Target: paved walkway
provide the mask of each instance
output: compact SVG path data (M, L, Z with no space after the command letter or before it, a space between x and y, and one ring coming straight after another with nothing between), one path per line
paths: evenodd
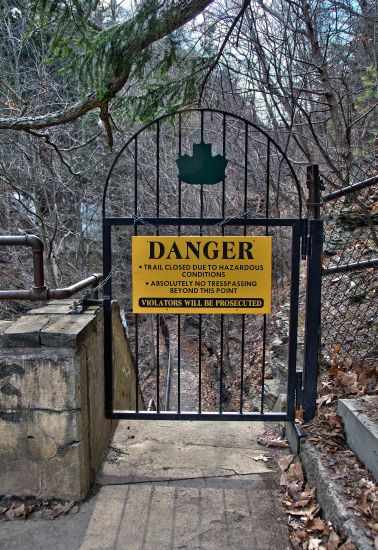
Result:
M80 507L79 513L51 521L34 520L0 523L0 548L6 550L222 550L285 550L289 548L285 514L280 507L279 476L271 461L253 460L270 453L256 444L256 437L263 429L263 424L219 422L163 422L121 421L117 430L108 459L100 475L96 494Z

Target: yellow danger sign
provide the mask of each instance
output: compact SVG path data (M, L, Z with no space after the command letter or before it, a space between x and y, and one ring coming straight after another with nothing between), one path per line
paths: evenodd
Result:
M132 273L133 313L220 314L263 314L271 312L272 258L272 236L134 236L132 240Z

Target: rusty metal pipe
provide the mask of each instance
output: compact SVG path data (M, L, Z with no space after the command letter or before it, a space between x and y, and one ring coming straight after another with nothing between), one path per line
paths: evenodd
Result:
M85 279L78 282L68 287L55 289L47 289L47 299L65 299L69 298L77 292L86 288L91 287L97 286L103 278L102 274L95 274Z
M52 299L64 299L69 298L74 294L79 291L89 287L93 287L99 284L103 277L102 274L95 274L68 287L57 289L48 289L45 285L44 277L43 254L43 243L41 239L35 235L25 234L26 235L8 236L0 236L0 246L28 246L32 248L33 256L33 260L34 286L29 290L0 290L0 300L21 300L42 301Z
M32 290L0 290L0 301L3 300L33 300L33 294Z
M42 240L37 236L30 234L24 234L26 235L8 236L0 236L0 246L26 246L31 247L33 255L34 288L38 291L43 291L45 288L43 258L43 250L44 248ZM18 292L17 290L12 292ZM27 292L26 290L21 292Z
M85 289L85 288L97 286L101 281L103 277L102 274L95 274L68 287L56 289L51 289L45 288L41 290L33 288L29 290L0 290L0 300L20 300L41 301L55 299L65 299L69 298L78 292Z
M377 175L361 181L340 189L322 197L322 202L323 204L339 198L341 197L370 186L378 182L378 175Z

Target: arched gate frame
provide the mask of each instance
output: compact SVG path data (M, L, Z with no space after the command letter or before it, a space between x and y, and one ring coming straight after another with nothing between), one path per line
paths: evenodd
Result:
M301 188L295 171L286 154L274 139L264 130L238 115L214 109L186 109L160 117L143 127L132 136L115 157L106 181L103 198L103 272L105 281L103 298L104 318L105 404L107 417L131 419L214 420L251 420L294 421L296 408L303 406L305 422L315 415L320 319L322 221L304 218ZM136 236L143 230L152 235L161 235L164 230L177 235L182 235L187 227L197 228L197 234L202 235L217 230L223 235L231 230L245 236L251 231L266 235L278 230L288 232L290 283L288 321L286 409L278 412L270 411L266 404L267 316L263 315L261 327L261 385L258 406L249 407L245 395L245 383L247 322L245 315L234 316L240 318L240 361L232 367L238 372L240 400L235 410L224 410L224 315L220 315L218 359L219 367L218 380L219 398L215 410L206 410L202 403L203 345L202 314L198 315L198 334L199 350L196 367L198 403L194 410L185 410L180 399L180 385L184 367L181 360L182 315L177 315L177 354L174 374L177 387L176 407L163 410L162 381L163 366L160 359L160 315L154 315L156 343L156 370L154 410L147 410L146 404L142 403L139 392L140 380L139 363L144 337L137 314L133 314L133 354L135 365L135 408L131 410L120 410L114 407L115 384L112 343L112 305L115 276L112 249L112 232L119 227L128 228ZM209 137L221 156L230 162L221 182L211 185L201 181L194 187L182 181L182 174L171 172L162 176L162 158L167 151L176 159L191 151L193 144L209 142ZM303 369L298 370L298 313L300 306L300 271L304 261L306 269L304 311L304 352ZM296 208L296 215L284 218L277 216L280 193L287 193L286 202ZM150 141L150 151L141 159L141 141L148 134ZM256 198L256 187L263 198L259 209L249 206ZM230 150L228 139L231 131L236 131L239 138L233 141L234 150ZM149 195L141 195L141 179L149 182ZM128 177L123 173L122 158L129 154ZM239 189L233 195L233 204L229 215L230 185ZM162 128L166 124L172 136L164 141ZM114 209L111 203L118 191L122 196ZM197 214L186 215L192 202L196 206ZM254 172L263 163L263 169L258 177ZM218 205L219 215L214 215L214 205ZM168 184L173 185L172 180L176 180L168 196ZM188 186L196 189L189 196ZM175 210L174 215L162 211ZM276 198L272 202L272 188ZM150 200L150 209L144 206ZM192 119L192 126L185 123ZM255 147L251 153L251 141Z

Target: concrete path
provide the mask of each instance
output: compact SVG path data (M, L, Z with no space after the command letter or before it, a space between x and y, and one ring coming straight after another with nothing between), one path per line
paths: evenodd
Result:
M260 457L270 453L256 444L256 438L264 429L262 424L219 422L162 422L122 421L117 429L108 458L100 475L96 494L80 507L79 513L51 521L34 520L0 523L0 548L6 550L213 550L287 550L289 546L285 515L280 506L279 478L272 461L264 462Z

